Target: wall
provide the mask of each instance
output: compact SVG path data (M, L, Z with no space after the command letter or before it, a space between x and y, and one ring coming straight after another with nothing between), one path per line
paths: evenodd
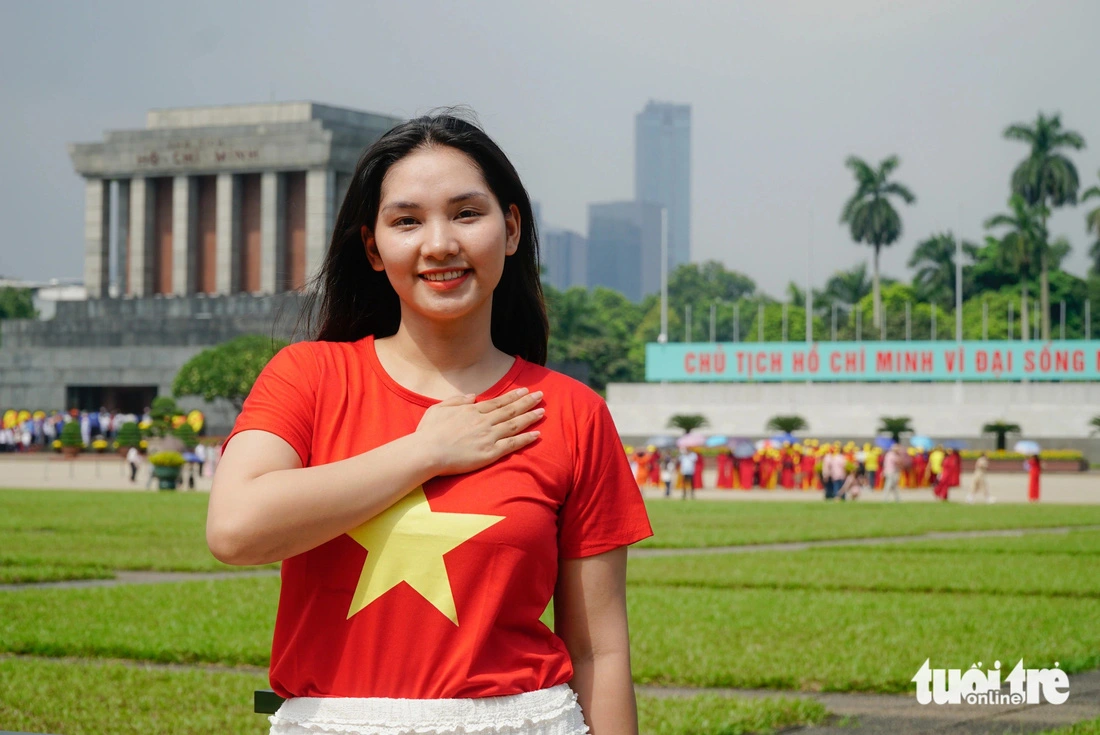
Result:
M652 435L677 433L665 427L673 414L701 414L709 420L708 432L751 437L768 435L765 425L775 415L796 414L806 419L811 429L805 434L825 438L868 438L874 436L881 416L908 416L917 432L937 438L979 439L981 425L1001 418L1020 425L1026 437L1052 447L1089 448L1090 453L1098 452L1100 441L1089 439L1089 420L1100 413L1100 383L875 383L693 384L671 383L609 384L606 399L620 433L634 441Z

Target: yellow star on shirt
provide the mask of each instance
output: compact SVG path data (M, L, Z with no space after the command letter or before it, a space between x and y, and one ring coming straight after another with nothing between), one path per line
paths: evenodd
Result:
M366 549L368 553L347 615L349 619L398 584L405 582L457 625L457 613L443 555L500 521L504 516L438 512L432 512L421 485L376 517L348 532L349 536Z

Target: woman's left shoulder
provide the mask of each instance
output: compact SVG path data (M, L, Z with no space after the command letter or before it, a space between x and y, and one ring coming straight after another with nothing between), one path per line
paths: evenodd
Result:
M532 391L542 391L544 395L544 402L547 406L554 405L573 414L576 418L587 417L606 409L606 402L597 392L582 382L565 374L543 366L529 364L520 379L522 385Z

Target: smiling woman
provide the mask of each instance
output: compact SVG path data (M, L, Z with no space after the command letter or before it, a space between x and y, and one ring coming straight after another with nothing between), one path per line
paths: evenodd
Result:
M208 544L218 558L233 564L284 562L270 673L272 688L287 700L273 718L272 733L482 732L551 735L637 733L625 604L626 546L652 535L646 512L606 406L594 391L546 368L547 324L538 275L537 238L529 199L511 162L478 127L451 115L416 119L392 129L362 155L348 191L318 283L320 301L316 339L284 348L258 378L225 447L214 481L207 527ZM539 621L552 597L555 605L554 631Z

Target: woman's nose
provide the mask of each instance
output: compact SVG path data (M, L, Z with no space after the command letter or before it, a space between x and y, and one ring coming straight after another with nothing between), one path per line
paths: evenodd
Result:
M425 229L425 241L423 245L424 254L437 259L456 254L459 250L458 240L453 229L448 221L431 223Z

